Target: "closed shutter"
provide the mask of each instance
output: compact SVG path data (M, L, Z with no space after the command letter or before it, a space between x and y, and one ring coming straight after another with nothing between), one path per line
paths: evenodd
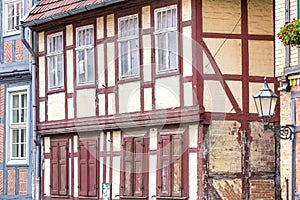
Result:
M64 142L59 142L59 164L58 162L59 168L59 195L67 195L68 189L68 155L69 153L68 148L68 144L65 140Z
M88 161L88 196L97 196L97 188L98 190L97 181L97 159L96 161L97 155L97 141L92 141L88 142L88 148L89 152Z
M87 175L88 169L87 171L88 165L88 152L86 148L87 146L87 142L80 142L79 147L79 195L82 196L87 196L87 186L88 188L87 181L88 177Z
M51 177L50 185L51 191L51 195L58 195L59 187L58 182L59 184L59 180L58 163L58 142L51 142L51 154L50 158L51 162L51 167L50 171L51 175L50 177Z
M123 194L125 196L132 196L133 194L133 153L133 138L125 138L123 142L123 159L124 157L123 166L124 174L122 182Z
M167 135L165 136L161 136L161 140L160 143L161 147L160 152L160 183L159 187L160 191L160 196L170 196L170 178L171 170L170 166L171 162L170 152L171 148L171 142L170 144L171 138L171 136Z
M134 166L134 196L143 196L143 160L144 154L143 156L144 150L144 143L143 138L134 138L134 164L133 162Z
M182 135L173 135L172 138L172 172L171 176L172 186L171 185L172 196L181 196L182 194L182 143L183 145Z

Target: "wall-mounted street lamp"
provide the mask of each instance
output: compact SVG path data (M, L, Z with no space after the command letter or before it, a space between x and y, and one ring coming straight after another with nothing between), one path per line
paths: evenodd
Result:
M253 96L256 107L259 117L261 117L263 125L265 130L268 129L272 129L276 134L280 129L279 137L282 139L293 139L294 135L294 126L292 125L287 125L278 127L270 123L271 117L273 117L277 102L278 98L278 94L277 96L269 87L267 83L267 79L265 76L263 86L257 94Z

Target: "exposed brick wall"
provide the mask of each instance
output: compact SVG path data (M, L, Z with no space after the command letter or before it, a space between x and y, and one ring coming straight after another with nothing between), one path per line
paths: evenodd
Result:
M26 194L27 194L27 179L28 171L27 169L23 169L19 171L19 194L23 195Z
M16 40L16 43L15 56L16 61L22 61L24 58L24 46L21 40Z
M4 133L5 135L4 130L4 124L0 124L0 163L2 163L4 159L3 157L4 157L3 153L4 147Z
M4 103L4 89L5 89L3 84L1 85L0 86L0 118L3 118L4 116L4 108L5 110Z
M0 170L0 194L3 194L3 170Z
M250 183L250 199L261 200L273 200L275 195L274 185L274 181L270 180L251 180Z
M275 141L274 134L271 130L265 131L263 131L263 128L261 122L252 122L254 123L250 123L250 127L251 131L252 141L250 144L250 170L253 172L274 172L275 170Z
M7 193L10 195L15 195L15 176L16 178L15 174L15 170L8 170L8 174L7 189Z
M4 45L4 61L5 63L12 62L12 41L7 41L9 42L5 42Z

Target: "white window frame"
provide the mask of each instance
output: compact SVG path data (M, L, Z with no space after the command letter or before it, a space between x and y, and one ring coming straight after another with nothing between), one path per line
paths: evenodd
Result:
M94 26L92 25L86 25L88 26L84 26L76 28L76 49L75 47L76 53L76 69L77 85L85 85L92 84L94 83L95 75L95 64L94 45L95 41ZM91 27L93 31L91 32L93 33L92 40L92 44L80 46L78 46L78 31L80 31L86 29L90 29ZM85 74L85 80L84 82L80 82L79 78L80 68L83 68L88 72L88 59L87 61L88 54L88 50L92 50L93 57L92 64L93 62L92 76L91 80L87 80L88 78L88 73L86 73ZM78 52L80 51L85 51L85 57L84 62L78 62ZM84 66L79 66L82 65Z
M14 4L14 7L15 8L17 3L21 3L21 12L19 18L19 22L16 21L16 16L14 12L14 16L13 16L15 27L18 24L20 24L20 22L24 15L24 4L23 0L3 0L3 20L2 18L3 24L3 34L4 36L8 36L12 35L19 34L19 30L18 30L14 27L13 29L9 30L8 29L8 5L13 4ZM16 12L16 9L13 10Z
M30 133L29 124L30 118L29 114L30 104L30 99L29 86L27 85L25 86L20 86L16 87L8 88L6 92L6 124L6 164L9 165L28 165L29 163L29 141ZM13 123L12 120L12 96L15 95L20 95L22 94L27 94L27 104L26 121L21 123ZM12 130L14 129L20 129L18 130L25 129L25 130L26 135L25 142L26 147L25 148L25 157L13 157L12 154Z
M178 64L179 66L178 58L178 33L177 35L178 27L178 13L177 4L169 6L160 8L154 10L154 17L155 27L154 31L155 39L155 53L156 71L157 73L161 73L173 71L178 71ZM175 52L177 56L176 57L176 67L171 69L169 57L169 53L166 53L166 61L167 65L165 69L160 70L159 67L160 63L159 62L159 54L158 50L159 50L157 37L161 34L166 34L166 49L170 50L169 49L169 43L168 43L169 33L174 32L176 33L176 50L177 52ZM158 13L165 12L169 10L172 10L175 9L176 21L176 25L175 27L171 27L159 29L158 26L158 21L157 17Z
M119 78L123 79L128 78L134 77L138 77L140 72L140 66L139 68L140 62L139 43L139 21L138 14L134 14L132 15L126 16L124 17L120 17L118 20L118 39L119 59ZM123 36L122 35L120 31L121 31L120 22L132 19L134 18L138 19L137 20L136 28L137 32L131 35ZM128 68L130 68L131 69L130 74L122 74L122 56L121 43L123 43L126 42L128 43ZM137 70L136 74L133 74L133 67L131 62L132 54L130 42L136 40L137 40L137 65Z
M52 34L47 36L47 59L48 73L47 71L48 77L48 89L55 89L64 87L64 52L63 32L59 32L59 33ZM52 52L50 52L50 42L52 38L57 37L57 36L61 36L62 38L61 50L55 50ZM55 60L55 69L54 74L56 77L57 82L53 84L55 85L51 85L51 83L52 75L50 70L49 61L50 57L53 57ZM61 54L62 56L62 61L61 66L58 66L57 62L58 58ZM62 80L59 81L59 67L61 67L60 71Z

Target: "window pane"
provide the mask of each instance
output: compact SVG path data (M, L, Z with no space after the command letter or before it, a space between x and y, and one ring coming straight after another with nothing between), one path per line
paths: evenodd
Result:
M168 41L169 47L169 68L172 69L177 69L177 58L178 60L177 53L177 34L174 30L173 32L169 32L168 39L170 40Z
M139 52L138 52L139 50L138 45L139 47L138 42L138 40L136 39L137 40L132 40L130 41L131 49L131 75L137 75L138 73L139 57Z
M157 54L158 60L158 67L159 71L167 69L167 63L166 61L167 57L166 50L167 46L166 39L166 34L158 34L156 38L157 38L157 50L158 56Z
M128 54L129 52L128 43L127 41L125 42L121 42L120 46L121 52L120 51L121 55L121 75L124 76L128 75L129 73L129 65Z
M18 144L12 144L12 157L16 157L14 158L18 157Z
M17 123L20 122L19 119L19 95L12 95L12 121L13 123Z
M19 133L18 135L19 131L18 129L14 129L13 131L12 129L12 143L19 143Z
M27 120L27 94L22 94L21 97L21 114L20 118L21 116L20 122L26 122Z
M93 55L94 53L93 49L88 49L87 52L87 66L88 64L87 68L88 66L87 71L87 80L85 81L89 82L92 82L94 78L94 59Z

